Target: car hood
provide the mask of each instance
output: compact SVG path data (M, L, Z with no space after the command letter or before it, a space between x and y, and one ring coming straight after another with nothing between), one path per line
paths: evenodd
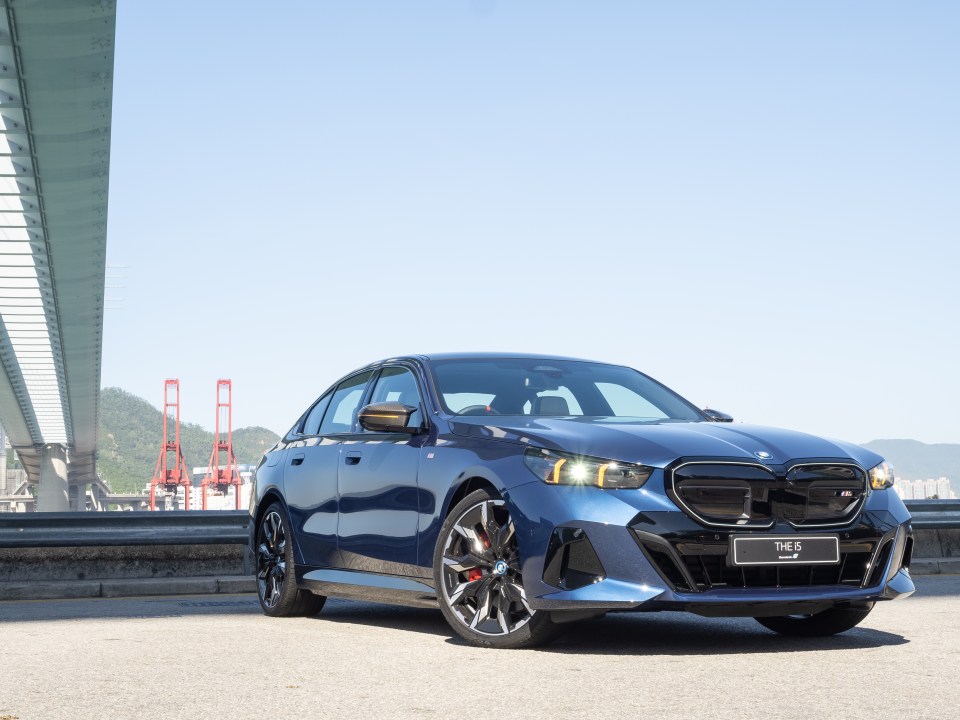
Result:
M673 422L651 423L630 421L622 418L551 418L520 416L498 417L458 417L451 421L451 431L459 435L505 441L602 458L663 467L682 457L758 459L757 452L769 453L770 457L763 460L765 464L776 465L799 459L851 459L867 469L882 461L882 457L857 445L779 428L711 422Z

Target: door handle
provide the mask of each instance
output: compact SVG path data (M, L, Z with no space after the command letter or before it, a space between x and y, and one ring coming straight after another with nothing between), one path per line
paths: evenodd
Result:
M302 452L293 457L291 461L291 465L298 466L302 464L304 460L305 456Z
M346 464L351 465L356 465L360 463L362 455L360 451L352 451L347 453L345 460Z

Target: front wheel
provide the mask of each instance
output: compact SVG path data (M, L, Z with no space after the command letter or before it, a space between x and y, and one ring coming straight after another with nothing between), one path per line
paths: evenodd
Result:
M842 633L858 625L872 610L874 603L867 603L854 607L835 607L811 615L797 615L754 618L757 622L769 629L786 636L827 636Z
M281 503L274 503L268 507L260 522L257 533L257 582L258 596L263 612L269 616L282 617L313 615L321 611L326 598L298 588L296 582L295 562L288 521Z
M478 490L470 494L454 507L442 526L434 556L434 573L437 596L441 610L454 631L469 642L479 646L503 648L533 647L553 639L558 631L548 612L536 611L530 607L524 590L515 528L505 502L485 490Z

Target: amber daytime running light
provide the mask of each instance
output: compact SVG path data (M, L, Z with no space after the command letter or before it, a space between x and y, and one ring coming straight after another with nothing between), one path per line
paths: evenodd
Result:
M586 485L609 489L639 489L651 475L653 468L641 465L581 456L542 449L530 448L524 452L524 461L528 468L545 483L559 485Z

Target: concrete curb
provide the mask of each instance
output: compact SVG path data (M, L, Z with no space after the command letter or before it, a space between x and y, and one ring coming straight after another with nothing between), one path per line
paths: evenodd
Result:
M911 575L959 574L960 574L960 557L937 557L933 558L914 558L911 563L910 569Z
M100 597L109 598L159 595L180 595L225 593L230 594L256 592L256 585L254 576L211 576L207 577L189 577L101 580L41 581L12 581L0 582L0 601L91 598Z
M218 544L185 545L78 546L74 547L0 547L0 582L48 582L88 580L119 580L217 577L250 574L254 572L248 549L242 545Z

